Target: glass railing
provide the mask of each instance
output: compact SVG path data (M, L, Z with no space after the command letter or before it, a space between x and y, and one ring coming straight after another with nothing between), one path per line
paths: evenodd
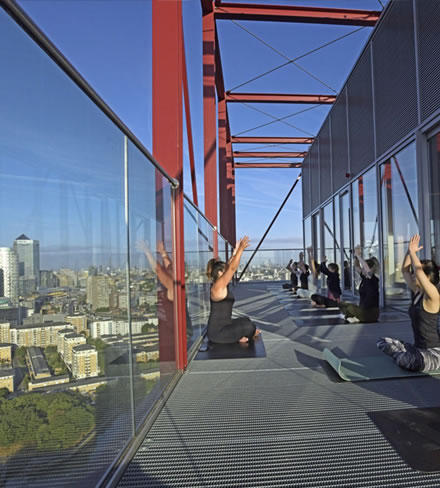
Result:
M260 249L253 257L243 276L241 277L240 282L253 281L290 281L290 272L286 267L290 260L299 261L299 255L304 249L293 248L291 249ZM239 278L255 250L247 249L243 253L238 272Z
M97 97L78 84L0 7L0 62L3 68L0 80L0 203L2 210L0 235L0 486L96 486L130 443L154 404L176 373L174 308L172 182L127 130L97 102ZM212 230L198 217L198 258L201 264L211 252Z

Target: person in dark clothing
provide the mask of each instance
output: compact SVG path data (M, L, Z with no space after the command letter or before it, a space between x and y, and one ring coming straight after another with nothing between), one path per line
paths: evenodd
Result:
M413 371L430 371L440 369L440 336L438 328L438 315L440 307L440 296L437 286L439 282L439 270L435 262L431 260L419 260L416 253L423 248L419 245L420 235L414 235L411 239L402 267L402 273L412 293L412 301L408 312L411 320L414 338L414 344L387 337L380 338L377 344L378 349L391 356L401 368Z
M211 306L210 315L208 321L207 334L209 341L216 343L225 343L248 342L254 339L260 332L252 322L249 317L243 317L232 319L232 310L235 299L229 287L230 282L238 268L243 251L249 246L249 240L246 235L236 245L233 255L227 264L222 261L214 258L209 261L207 267L207 277L213 281L210 293L210 300Z
M290 279L291 277L290 289L295 292L298 287L298 278L297 274L298 268L298 264L297 262L293 262L293 259L291 259L288 264L286 268L290 271Z
M310 274L309 267L305 262L304 259L304 254L301 252L299 256L300 258L298 264L298 268L299 268L301 272L299 277L300 283L300 288L304 290L308 290L308 278Z
M327 276L327 297L317 294L312 294L311 299L312 305L318 308L336 307L339 306L340 298L342 291L340 285L339 268L337 264L331 262L327 268L326 262L327 260L325 256L324 256L319 267L320 272Z
M347 290L351 290L351 272L349 264L347 260L345 260L344 263L344 289Z
M359 291L359 306L348 302L340 302L339 307L346 320L351 323L358 322L376 322L380 316L379 301L379 279L377 275L379 274L379 261L374 257L365 260L362 258L360 245L355 250L355 255L358 263L355 267L356 271L361 275L361 281Z

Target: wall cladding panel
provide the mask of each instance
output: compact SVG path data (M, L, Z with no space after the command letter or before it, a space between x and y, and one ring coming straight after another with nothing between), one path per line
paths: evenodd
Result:
M348 92L348 107L350 158L350 170L352 177L358 174L366 167L373 162L375 158L374 145L374 130L373 109L370 48L369 47L359 61L348 82L347 88Z
M346 88L344 88L333 107L330 114L331 122L332 163L333 167L333 191L336 191L348 181L345 174L349 172L348 159L347 117L346 114Z
M320 198L321 203L332 195L332 170L331 165L330 142L330 129L329 118L327 118L323 125L319 134L319 154Z
M311 149L309 154L310 168L310 183L311 205L311 211L315 210L320 204L319 176L320 169L319 166L319 138L314 143Z
M412 0L399 0L392 5L384 21L373 38L374 91L375 95L375 108L377 155L378 157L417 126L417 103L414 32Z
M302 171L301 169L302 177L301 179L302 189L303 213L303 217L307 216L311 211L311 203L310 180L310 168L309 155L304 160L302 164Z
M440 4L439 0L420 0L416 1L417 21L418 52L419 58L419 82L422 121L427 118L440 108L440 28Z

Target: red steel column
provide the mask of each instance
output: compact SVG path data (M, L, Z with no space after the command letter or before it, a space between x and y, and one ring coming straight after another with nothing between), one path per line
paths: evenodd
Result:
M218 101L218 134L219 176L219 195L220 217L220 233L230 241L230 230L231 226L230 211L230 196L228 192L228 156L227 151L226 102L224 98L220 98Z
M203 10L202 22L203 38L203 104L204 126L204 175L205 197L205 216L218 228L217 217L217 172L216 119L215 70L215 25L214 14L212 4L208 4ZM214 233L214 254L218 255L218 242L216 233Z
M173 353L178 368L182 369L187 365L184 265L183 186L183 150L182 89L182 8L180 0L153 0L152 6L153 72L153 154L166 171L181 183L175 195L174 208L175 221L174 250L174 265L176 285L173 298L174 312L177 322L170 326L171 317L162 318L159 323L159 349L161 362L172 361Z

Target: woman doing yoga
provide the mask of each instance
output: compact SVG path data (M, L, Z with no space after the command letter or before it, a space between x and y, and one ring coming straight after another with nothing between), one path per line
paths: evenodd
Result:
M359 306L348 302L340 302L339 307L346 320L351 323L358 322L377 322L380 313L379 306L379 261L374 257L364 260L361 254L361 249L358 245L355 249L355 268L361 277L361 282L359 288Z
M410 317L414 336L414 344L386 337L379 339L377 346L381 351L391 356L399 367L413 371L429 371L440 369L440 337L438 329L438 316L440 305L440 296L437 287L439 280L439 271L435 262L431 260L419 260L416 253L423 248L419 245L420 235L414 235L411 239L402 267L402 271L404 278L412 292L412 301L408 312Z
M243 317L232 319L232 310L235 299L229 288L229 284L238 268L243 251L249 246L249 238L246 236L237 243L232 258L226 263L214 258L209 261L207 267L207 275L213 282L210 293L211 310L208 322L207 335L210 341L216 343L225 343L248 342L254 339L260 332L248 317Z

